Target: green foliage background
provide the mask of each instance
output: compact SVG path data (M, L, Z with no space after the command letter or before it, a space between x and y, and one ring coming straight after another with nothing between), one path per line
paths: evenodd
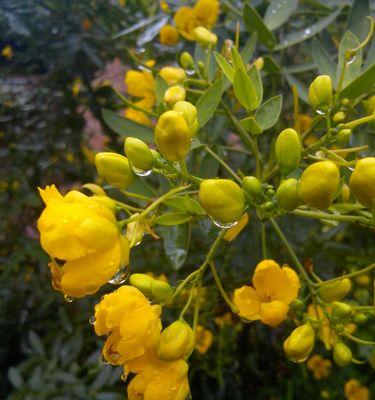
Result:
M162 18L156 1L128 1L124 9L116 1L72 0L3 0L0 5L0 48L11 44L14 54L12 60L0 59L0 166L1 170L0 209L0 330L2 338L0 348L0 398L38 400L88 399L111 400L124 398L124 384L120 381L121 369L103 365L100 359L101 340L96 338L88 321L95 304L109 288L90 298L68 303L51 288L46 256L32 233L42 206L36 191L37 187L53 183L64 187L95 180L95 170L85 157L83 147L87 140L83 134L84 120L79 106L89 109L102 124L103 132L108 136L110 148L121 152L122 140L117 133L126 134L130 123L122 118L116 126L108 120L111 114L102 114L102 109L116 109L119 105L110 89L93 87L94 74L117 56L130 67L133 62L126 50L135 48L157 59L158 65L175 62L183 44L171 48L159 45L156 37ZM291 327L286 326L273 330L256 323L236 329L232 326L218 328L212 317L221 315L226 311L210 281L206 281L208 289L201 323L214 332L215 342L206 356L192 356L190 379L194 399L317 399L321 390L329 390L332 399L343 399L343 385L350 378L357 378L375 391L371 363L337 370L326 380L316 382L304 366L291 364L283 355L281 344ZM247 24L241 26L241 46L246 44L253 30L257 30L258 42L253 58L266 55L264 86L267 98L281 93L285 101L280 121L261 143L263 151L270 150L277 131L292 121L290 83L297 83L305 110L306 88L316 74L332 69L337 51L336 44L348 28L362 40L367 31L364 16L375 12L374 2L358 0L353 1L285 1L285 13L272 20L272 12L264 19L273 32L256 22L249 11ZM373 238L366 230L342 224L328 228L318 223L286 216L282 221L283 229L304 261L312 259L318 273L325 278L338 275L344 270L357 269L373 261L375 249ZM133 271L164 273L175 283L200 262L214 236L214 230L208 222L201 222L192 229L188 258L182 266L172 258L177 247L186 247L186 226L178 226L169 236L163 228L158 231L165 241L153 241L147 237L144 243L131 254ZM261 258L259 227L255 222L249 225L239 239L219 255L219 269L229 291L249 281L251 270ZM208 122L199 139L228 159L232 166L250 170L245 157L226 153L223 138L229 134L225 119L219 116ZM244 1L220 1L223 12L215 32L222 38L233 37ZM189 160L199 175L209 177L224 174L216 161L202 151ZM374 152L374 127L368 125L355 135L352 145L367 143ZM279 241L269 232L270 256L281 262L290 260ZM367 52L363 69L374 67L375 41ZM251 5L264 17L270 1L252 1ZM374 337L374 320L357 333L370 339ZM355 288L354 296L364 302L371 301L369 292ZM72 95L72 84L78 76L84 87L78 96ZM363 347L357 358L370 359L372 349ZM92 22L91 30L83 30L82 23L86 18ZM166 182L150 177L152 183L161 189ZM175 310L170 309L166 318L172 320ZM72 162L67 162L66 154L73 154ZM194 53L193 45L188 42L187 48ZM310 31L304 38L299 31ZM333 56L323 59L324 51ZM173 2L176 8L184 2ZM275 47L271 54L266 47Z

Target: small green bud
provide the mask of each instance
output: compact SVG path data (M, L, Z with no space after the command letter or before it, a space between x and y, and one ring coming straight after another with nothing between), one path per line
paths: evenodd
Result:
M353 313L353 311L352 307L348 304L343 302L335 301L332 304L332 316L337 320L343 322L348 321L351 317Z
M245 176L242 181L243 187L243 188L247 194L248 193L255 201L259 201L262 193L262 185L260 181L255 177L253 176Z
M344 98L341 100L341 104L345 106L351 105L350 104L350 100L348 98Z
M275 206L273 202L269 201L265 203L264 202L264 206L263 204L265 210L269 211L273 210Z
M154 158L151 151L147 145L141 140L137 138L131 137L127 137L124 143L124 147L125 153L132 167L142 171L146 171L152 169L154 161Z
M169 284L168 282L163 281L155 279L154 279L151 284L151 293L155 300L159 302L165 302L169 300L172 297L173 293L173 289Z
M304 302L298 298L294 300L290 303L290 308L294 311L298 311L302 310L304 306Z
M286 175L295 170L299 166L301 158L301 153L302 149L300 137L298 133L293 129L289 128L282 131L279 135L276 141L275 146L275 152L276 160L282 173L282 174Z
M200 27L195 28L193 32L194 39L202 46L205 47L211 46L216 44L218 39L216 35L204 27L202 26L198 26Z
M345 143L349 141L350 138L352 133L351 129L342 129L337 133L336 138L337 142L341 143Z
M363 325L367 323L368 319L367 315L363 313L359 313L354 315L352 320L354 324L359 325Z
M338 111L340 112L335 113L333 117L333 121L336 123L339 123L344 121L346 117L345 113L342 111Z
M319 112L323 112L324 113L328 111L331 107L333 98L332 83L330 76L326 75L320 75L313 81L309 88L308 96L310 104Z
M343 367L347 365L351 362L352 358L352 353L349 347L344 344L345 343L339 342L334 345L333 350L333 358L335 363L339 366Z
M295 178L291 178L282 182L276 192L276 197L279 204L284 210L292 211L298 207L298 182Z
M194 64L194 62L192 56L186 51L182 53L180 57L180 62L181 66L185 69L187 69L193 66Z
M129 280L130 284L138 289L143 293L147 295L151 295L151 287L154 280L154 278L149 275L140 273L134 273L136 274L131 274Z
M271 197L275 195L275 191L272 189L268 189L266 195L267 193L267 196Z

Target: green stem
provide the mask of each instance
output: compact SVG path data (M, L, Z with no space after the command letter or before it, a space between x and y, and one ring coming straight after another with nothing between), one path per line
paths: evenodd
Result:
M262 257L263 259L267 259L267 251L266 234L266 230L265 223L261 223L261 239L262 253Z
M112 87L112 88L120 99L122 100L124 104L138 111L140 111L148 115L148 116L156 118L157 116L157 114L138 106L133 103L121 94L116 88Z
M193 298L195 285L190 291L188 300L183 308L180 313L179 318L179 319L183 320L186 312L189 308L191 304Z
M274 229L286 248L300 273L305 281L309 289L314 296L315 292L314 285L313 283L307 274L304 268L290 245L288 241L280 229L278 225L275 220L271 217L269 219Z
M375 262L367 267L362 269L339 277L324 281L320 283L315 284L315 286L319 287L335 282L339 281L345 278L350 278L359 275L363 274L372 270L375 269Z
M200 305L201 291L202 283L202 279L200 279L196 287L196 296L194 308L193 323L193 330L195 334L196 330L196 329L198 325L199 317Z
M135 193L129 192L122 190L121 189L121 193L128 197L131 197L146 201L148 202L152 200L152 198L142 195Z
M375 305L371 306L355 306L351 307L353 308L355 312L362 312L371 311L375 311Z
M338 221L343 222L358 223L367 226L371 226L371 221L368 219L364 217L359 216L341 215L331 214L320 212L309 211L301 210L293 210L292 214L304 217L312 218L317 219L322 219Z
M343 334L344 336L353 341L360 344L366 345L375 346L375 342L371 341L369 341L362 339L356 337L352 335L345 331Z
M363 124L374 121L375 119L375 114L373 114L368 116L360 118L344 124L344 128L348 129L352 129L362 124Z
M140 208L134 207L122 202L112 199L110 200L112 200L119 206L127 210L130 210L136 212L142 211L142 209Z
M217 287L222 297L233 313L238 313L238 309L232 302L229 298L224 289L222 285L216 269L215 265L213 261L212 260L209 264L211 271L212 274Z
M173 295L173 298L177 297L188 283L199 274L199 269L197 269L187 276L178 286L175 291Z
M222 158L214 152L206 145L205 146L205 150L222 165L233 178L240 184L242 184L242 180Z

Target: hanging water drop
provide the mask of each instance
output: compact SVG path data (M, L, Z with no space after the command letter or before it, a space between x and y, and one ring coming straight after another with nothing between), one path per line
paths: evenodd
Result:
M74 298L70 296L66 295L64 295L64 299L65 301L70 303L74 301Z
M195 74L195 70L193 69L189 69L185 70L185 71L188 76L190 76Z
M355 53L354 55L349 58L346 62L346 65L349 65L355 61L356 57Z
M143 170L136 168L132 165L131 167L133 171L137 176L144 177L148 176L152 173L152 169L148 170Z
M317 114L318 113L320 115L325 115L326 113L326 111L318 109L315 110Z
M92 325L94 325L96 321L96 320L95 316L91 316L89 319L89 323Z
M120 285L124 283L128 278L130 274L130 270L128 264L127 266L120 268L115 274L111 280L109 280L109 283L115 285Z
M103 354L101 357L101 362L107 365L108 365L111 363L108 361L107 360L104 356Z
M210 217L213 223L213 224L222 229L228 229L234 226L239 222L237 221L226 223L223 222L215 219L211 217Z

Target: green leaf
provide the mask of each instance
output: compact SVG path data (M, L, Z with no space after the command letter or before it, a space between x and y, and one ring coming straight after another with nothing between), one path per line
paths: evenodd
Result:
M320 74L324 75L328 75L332 78L332 82L336 82L336 67L327 51L323 46L318 39L314 38L312 42L312 56L315 62L317 68Z
M231 52L232 58L232 62L235 69L241 69L242 71L246 72L246 67L244 62L241 56L236 47L232 47Z
M281 50L296 44L304 41L314 36L323 30L333 22L338 16L341 12L342 6L335 11L329 15L323 18L319 19L316 23L301 30L296 31L292 32L285 36L285 37L281 44L277 45L274 50Z
M249 111L251 111L257 108L260 102L258 96L256 88L249 76L245 72L240 69L238 69L235 73L233 85L235 95L240 104Z
M160 225L167 226L171 226L183 224L191 220L192 216L192 215L180 212L174 213L176 212L169 212L171 213L166 213L156 218L153 222Z
M253 55L254 53L257 41L257 32L254 32L250 37L248 41L247 41L245 45L240 52L241 56L245 63L248 63Z
M24 381L20 373L19 369L12 367L11 366L8 370L8 378L12 385L16 388L20 388L24 385Z
M233 83L234 73L234 69L230 63L220 54L216 52L214 54L216 61L218 65L229 81Z
M368 32L370 25L370 23L366 17L371 15L370 10L370 4L369 0L355 0L351 8L348 18L347 25L347 29L355 35L361 43L364 40Z
M199 202L191 198L187 195L184 196L180 196L168 199L163 203L167 205L167 206L175 209L182 212L193 214L197 214L204 215L205 211L202 207Z
M159 104L163 102L164 100L164 94L167 89L168 89L168 85L160 75L157 75L155 78L154 89L157 101L157 104Z
M276 45L276 40L273 34L267 27L258 13L251 5L245 4L243 11L243 19L245 23L247 29L249 33L257 32L259 41L267 46L267 47L272 49Z
M250 78L256 90L257 96L259 100L257 107L260 105L263 99L263 86L260 74L258 70L254 64L248 71L248 75Z
M346 88L340 92L340 97L343 98L355 99L366 93L370 93L375 86L375 65L373 65L349 84Z
M254 135L258 135L262 133L263 132L261 127L253 115L249 117L245 118L240 121L240 125L247 131Z
M102 115L105 122L114 132L122 136L131 136L136 137L148 143L154 143L154 137L152 129L143 125L137 123L126 118L120 116L119 114L108 109L102 108Z
M267 9L264 18L264 22L268 29L272 31L278 28L288 21L288 20L291 15L296 9L298 5L298 0L271 0L270 4Z
M270 128L276 124L279 118L282 108L282 97L280 94L269 99L260 106L255 115L256 116L256 120L262 129L264 131Z
M267 55L263 57L264 62L264 66L263 69L269 73L272 74L277 74L281 72L281 68L280 67L274 60L271 56Z
M220 165L218 161L209 154L207 153L205 154L204 154L201 160L198 168L197 175L202 178L213 178L217 176L219 168Z
M375 40L372 40L371 43L369 50L368 50L365 62L363 68L365 70L375 64Z
M191 231L189 222L184 224L173 225L163 230L164 246L165 253L168 260L172 267L177 270L183 265L186 259L188 253L188 249L190 244L190 237Z
M337 78L337 84L340 77L340 75L345 62L345 54L348 50L356 48L359 44L359 42L355 35L348 31L344 35L340 43L338 55ZM359 75L361 71L362 61L362 50L359 50L351 62L346 64L345 77L344 75L343 87L345 87L349 84Z
M197 102L196 106L198 110L198 114L197 119L198 117L199 127L201 128L212 118L217 108L222 96L223 86L223 80L224 79L220 78L208 89L206 91Z
M291 74L285 71L284 70L284 75L286 79L290 86L295 85L298 91L298 94L299 96L304 102L309 103L308 100L308 91L305 85L296 78Z

